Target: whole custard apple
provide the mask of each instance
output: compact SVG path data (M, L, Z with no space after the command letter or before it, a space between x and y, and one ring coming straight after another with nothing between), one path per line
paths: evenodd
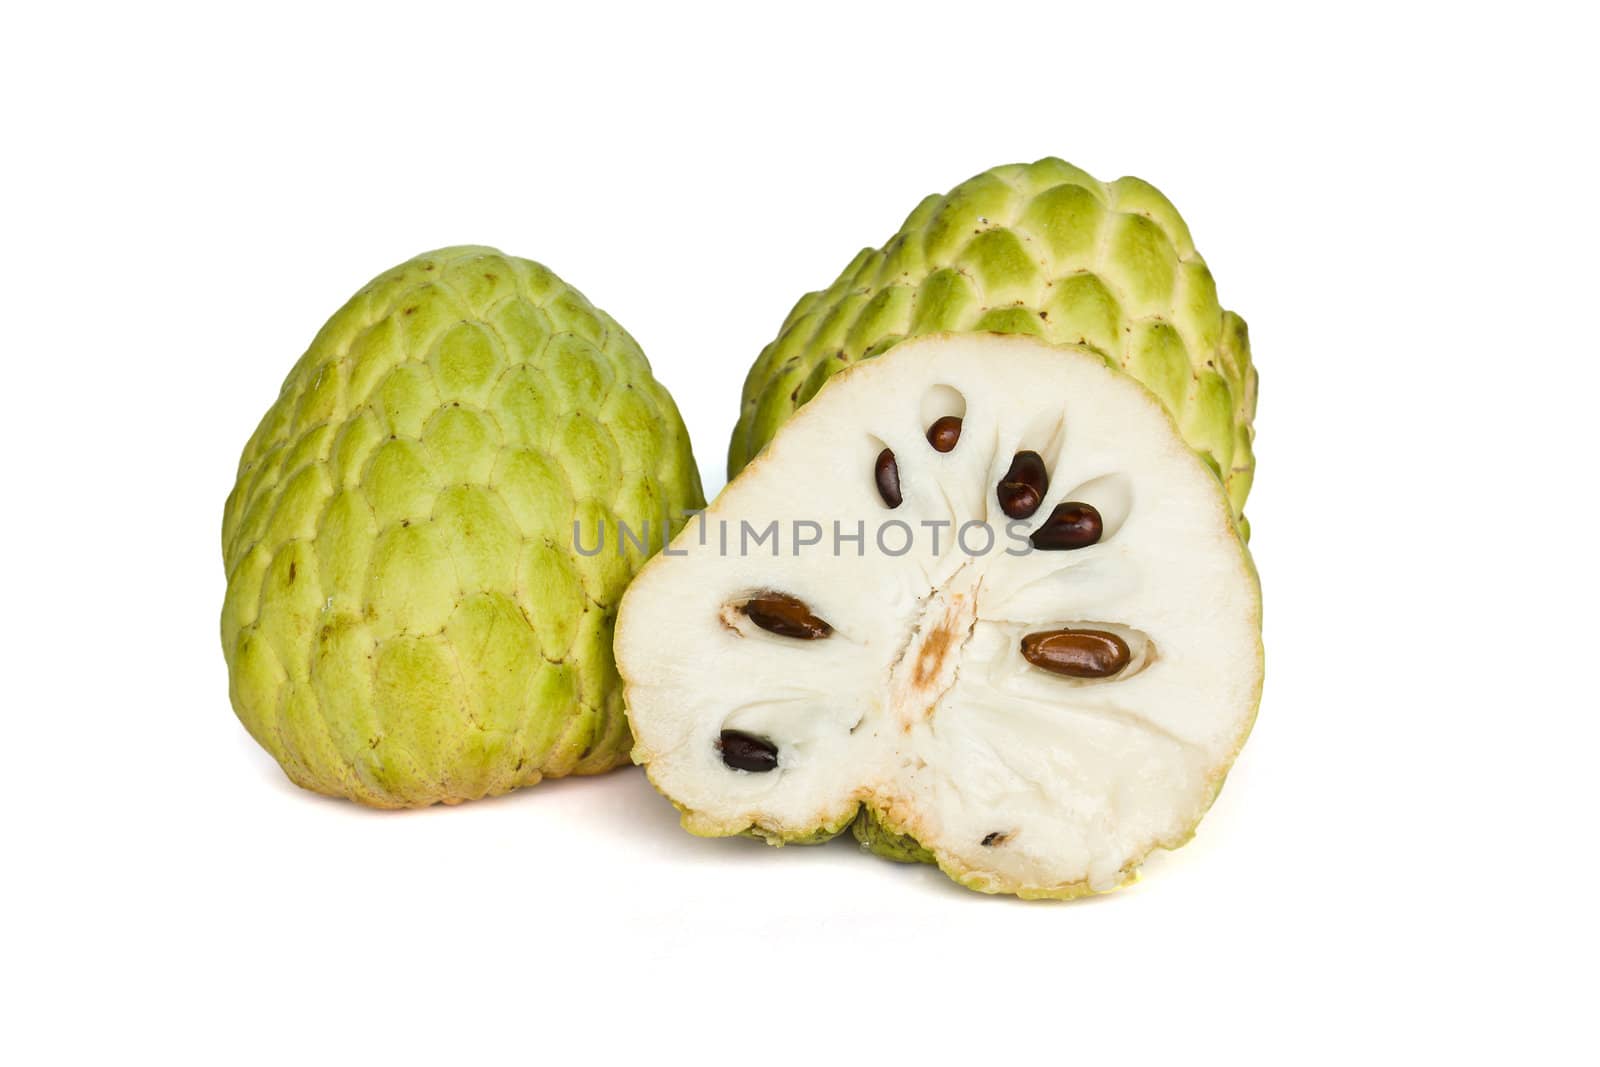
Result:
M1151 850L1184 844L1216 796L1254 721L1263 678L1259 590L1242 511L1253 480L1256 380L1243 320L1220 306L1212 277L1175 208L1150 185L1129 177L1105 184L1056 158L993 169L922 202L882 248L860 251L830 287L802 297L749 372L729 453L730 483L707 512L637 578L624 599L616 646L640 763L697 835L753 834L775 844L820 842L849 829L865 848L892 860L929 862L971 889L1030 897L1069 898L1127 885Z
M679 411L630 335L545 267L483 247L456 247L425 254L375 278L331 318L293 369L245 448L225 511L221 538L228 585L220 625L233 708L249 732L301 787L386 809L494 796L550 777L603 772L627 761L631 740L611 650L620 594L647 556L704 498Z

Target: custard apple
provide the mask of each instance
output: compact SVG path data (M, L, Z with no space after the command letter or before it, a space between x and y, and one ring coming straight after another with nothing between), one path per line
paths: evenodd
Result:
M242 723L296 784L385 809L451 803L505 792L549 777L604 772L626 760L630 742L611 648L620 594L647 554L703 499L688 436L675 406L631 336L548 269L483 246L430 252L376 277L332 317L297 363L243 451L221 529L227 588L220 626L233 706ZM615 545L621 526L650 535Z
M1174 208L1148 184L1128 178L1104 185L1058 159L994 169L920 205L883 249L860 252L830 289L804 296L750 372L728 463L734 478L708 511L641 573L623 600L616 645L639 762L697 835L755 834L775 844L823 841L850 828L864 846L892 860L932 862L974 890L1063 899L1126 885L1150 850L1184 844L1215 797L1253 722L1263 680L1259 585L1245 542L1242 509L1250 486L1255 382L1243 321L1218 307L1213 281Z

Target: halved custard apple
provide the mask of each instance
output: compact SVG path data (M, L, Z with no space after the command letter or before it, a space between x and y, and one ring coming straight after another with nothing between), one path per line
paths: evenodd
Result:
M1182 845L1212 802L1252 723L1262 683L1259 585L1223 482L1153 392L1090 347L972 331L919 336L833 374L705 511L635 578L621 605L616 650L639 762L697 835L756 834L776 844L821 841L852 827L864 845L892 859L930 861L971 889L1033 897L1070 897L1127 884L1151 849Z

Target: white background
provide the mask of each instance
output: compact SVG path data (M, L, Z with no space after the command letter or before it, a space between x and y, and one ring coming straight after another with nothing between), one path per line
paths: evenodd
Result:
M638 9L524 4L16 5L0 27L4 523L4 883L0 1057L11 1063L86 1061L356 1063L837 1061L1022 1062L1595 1062L1596 584L1597 221L1595 29L1575 5L1176 6L817 3ZM801 292L827 284L858 248L883 242L917 201L992 165L1057 153L1101 176L1143 175L1179 204L1228 304L1247 317L1262 378L1253 546L1265 586L1269 681L1254 737L1193 845L1150 862L1138 887L1072 906L1032 905L964 892L936 872L860 857L847 841L812 850L690 838L634 769L451 810L382 815L296 791L234 720L218 638L221 510L243 442L322 320L371 275L426 248L479 241L548 263L635 334L685 412L709 491L718 486L743 372Z

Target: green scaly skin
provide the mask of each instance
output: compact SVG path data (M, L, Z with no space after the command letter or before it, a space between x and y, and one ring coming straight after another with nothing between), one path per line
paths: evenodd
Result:
M746 466L832 375L855 363L881 354L907 338L942 332L1021 333L1054 343L1085 346L1148 388L1167 407L1183 436L1221 480L1243 539L1250 535L1243 511L1254 473L1253 430L1257 385L1244 319L1220 306L1212 277L1177 210L1157 189L1134 177L1104 183L1058 158L997 167L921 202L882 249L862 249L829 288L803 296L747 374L727 462L730 479ZM891 830L870 806L864 806L851 829L865 848L900 862L932 862L934 857L913 838ZM946 872L974 888L987 888L953 871Z
M900 863L937 863L936 857L912 836L895 832L886 825L879 813L865 804L851 826L851 831L860 844L877 855Z
M572 550L575 520L590 547L600 523L614 539L619 520L637 532L649 520L651 548L659 546L662 517L704 504L698 476L680 414L629 334L546 268L481 246L431 252L378 276L331 318L296 365L245 448L225 511L222 539L228 585L220 624L234 710L251 734L301 787L387 809L493 796L547 777L602 772L627 761L631 741L611 649L617 601L647 554L631 546L586 557Z
M1183 435L1220 477L1242 530L1249 533L1242 514L1255 466L1252 449L1256 386L1245 322L1219 305L1213 279L1175 208L1155 187L1129 176L1104 184L1060 159L997 167L920 203L883 248L861 250L830 287L803 296L749 371L743 390L741 415L730 442L728 465L730 479L761 451L793 413L839 369L883 353L908 337L941 332L1023 333L1054 343L1085 345L1150 389L1172 413Z

